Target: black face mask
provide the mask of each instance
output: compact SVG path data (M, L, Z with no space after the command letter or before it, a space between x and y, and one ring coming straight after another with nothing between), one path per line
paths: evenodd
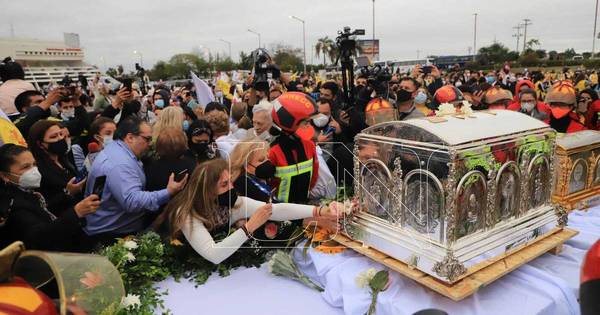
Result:
M273 178L275 174L276 170L275 166L268 160L257 166L255 166L255 176L261 179L266 179Z
M223 193L218 195L218 197L217 202L219 206L231 208L235 205L238 198L238 196L237 192L233 187L232 189Z
M65 139L56 142L48 143L48 150L49 152L57 155L62 156L68 151L68 145Z
M207 155L208 147L208 142L201 142L199 143L192 143L191 146L191 150L195 152L197 154L202 156L206 156Z
M399 89L396 93L396 99L397 103L400 103L408 101L412 99L412 92L407 91L403 89Z

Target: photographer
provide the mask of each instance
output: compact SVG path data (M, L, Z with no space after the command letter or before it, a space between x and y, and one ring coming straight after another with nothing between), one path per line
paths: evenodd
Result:
M422 84L426 86L428 90L430 95L434 95L436 91L444 85L444 83L441 77L442 75L440 70L434 65L427 66L423 66L418 63L413 69L411 73L411 77L415 79L417 83ZM431 76L432 80L431 83L427 84L427 80L425 80L427 76Z

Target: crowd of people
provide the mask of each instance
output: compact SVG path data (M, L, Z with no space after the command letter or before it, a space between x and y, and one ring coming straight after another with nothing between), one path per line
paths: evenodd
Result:
M23 68L8 58L0 66L0 237L0 248L18 239L31 249L87 252L111 243L117 238L150 230L156 231L165 238L186 241L204 258L214 263L220 263L243 245L272 246L287 241L296 226L315 224L335 230L343 207L335 201L327 204L320 201L335 199L339 187L352 187L353 159L354 136L369 126L386 121L416 119L434 115L442 104L450 103L458 110L464 106L471 106L473 110L513 110L543 121L562 134L599 127L598 77L595 72L578 71L513 73L507 66L497 71L471 71L457 67L443 71L431 65L418 65L408 74L395 73L385 83L363 74L356 77L355 99L349 107L339 79L325 80L307 73L294 76L283 72L278 79L261 82L252 74L242 82L231 82L229 92L211 84L215 102L198 104L195 85L190 83L180 87L124 85L116 90L95 80L85 84L65 80L48 91L38 91L24 79ZM227 238L216 240L212 237L224 230Z

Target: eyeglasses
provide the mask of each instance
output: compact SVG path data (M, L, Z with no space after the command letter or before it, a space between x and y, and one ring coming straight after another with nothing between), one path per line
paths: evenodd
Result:
M585 97L580 97L580 101L591 101L591 98Z
M152 136L144 136L137 134L135 135L138 136L144 139L147 143L151 143L152 139Z

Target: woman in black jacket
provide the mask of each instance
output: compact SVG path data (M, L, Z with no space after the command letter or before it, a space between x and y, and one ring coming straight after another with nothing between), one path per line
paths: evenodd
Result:
M186 136L182 129L166 128L159 135L156 141L155 147L156 157L148 161L144 165L144 170L146 177L146 182L145 189L148 191L158 191L166 188L169 181L169 177L173 174L176 181L180 181L184 178L192 174L197 164L195 158L186 153L188 150ZM162 209L160 211L149 213L145 216L146 225L151 225L159 215L160 219L152 226L155 230L164 221L164 217L160 216Z
M60 215L61 212L75 205L82 197L81 193L85 185L85 180L74 182L78 173L74 165L69 159L68 152L69 146L65 134L61 129L59 122L55 121L42 120L37 122L31 127L28 139L28 146L36 161L42 177L41 185L39 191L44 197L48 204L48 208L55 211L54 215Z
M91 195L75 205L63 211L61 215L57 216L50 210L43 196L34 190L40 187L42 178L32 154L27 148L12 144L8 144L0 147L0 248L18 240L23 241L28 249L60 251L83 251L88 249L89 242L86 242L86 236L82 229L85 224L85 216L96 211L100 204L100 200L97 195Z

